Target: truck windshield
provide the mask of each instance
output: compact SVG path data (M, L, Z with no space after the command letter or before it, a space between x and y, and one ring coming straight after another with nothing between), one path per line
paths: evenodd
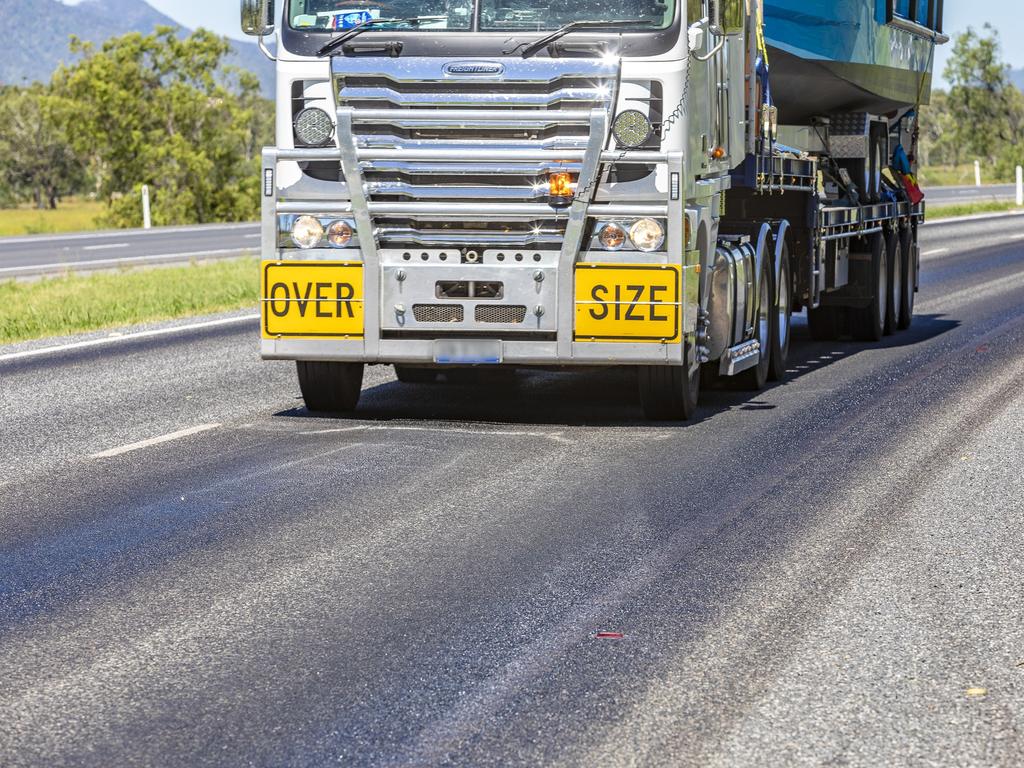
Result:
M476 28L482 31L517 30L528 31L552 31L574 21L591 21L636 19L648 22L651 28L666 28L673 20L676 0L545 0L479 0L479 20ZM417 17L421 20L416 30L437 30L466 31L473 28L474 0L382 0L378 2L361 2L357 0L290 0L289 15L291 27L302 30L339 30L351 28L372 19L407 18Z

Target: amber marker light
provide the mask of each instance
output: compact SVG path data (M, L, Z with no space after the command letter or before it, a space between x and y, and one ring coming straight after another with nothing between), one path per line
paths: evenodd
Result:
M559 171L553 171L548 174L549 195L554 198L571 198L574 194L572 182L572 176L569 172Z

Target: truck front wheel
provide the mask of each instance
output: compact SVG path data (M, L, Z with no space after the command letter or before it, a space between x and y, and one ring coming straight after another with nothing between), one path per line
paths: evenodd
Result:
M641 404L646 418L653 421L689 420L695 415L698 404L701 378L699 365L690 371L688 364L680 366L641 366L638 370L639 387Z
M297 361L297 370L300 390L308 410L315 412L336 413L349 413L355 409L360 397L364 368L362 363L310 361Z

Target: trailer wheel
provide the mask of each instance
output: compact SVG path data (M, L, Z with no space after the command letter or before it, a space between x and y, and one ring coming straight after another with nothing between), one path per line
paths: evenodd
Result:
M362 363L307 361L297 361L297 371L300 390L308 410L315 412L338 413L348 413L355 409L360 397L364 368Z
M884 334L889 307L889 273L886 250L883 245L882 236L878 233L870 237L870 258L862 276L862 286L871 293L870 303L865 307L851 310L851 331L855 339L863 341L880 341Z
M788 246L783 242L780 257L778 284L773 286L773 299L771 311L773 320L770 330L770 362L768 376L771 381L781 381L785 375L789 350L792 315L792 300ZM773 269L772 278L776 274Z
M761 355L758 364L738 374L737 381L745 389L756 391L764 387L768 378L772 355L772 327L775 322L771 289L771 266L763 262L757 294L757 310L755 314L755 336L760 345Z
M394 367L397 380L403 383L419 384L428 383L432 383L436 381L438 374L437 369L396 364Z
M907 275L904 269L900 236L897 231L893 231L886 238L886 255L888 271L888 289L884 333L888 336L898 330L898 324L902 311L902 306L904 298L904 285Z
M845 315L845 308L833 306L820 306L816 308L808 308L807 314L809 331L812 339L819 342L836 340L840 335Z
M690 420L696 412L699 398L701 378L700 366L689 372L687 363L681 366L639 366L638 371L638 380L641 405L646 419L654 421L667 421Z
M912 325L915 297L916 267L914 256L913 239L911 227L905 227L899 234L901 245L901 264L903 272L903 289L901 306L897 324L897 328L901 330L907 329Z

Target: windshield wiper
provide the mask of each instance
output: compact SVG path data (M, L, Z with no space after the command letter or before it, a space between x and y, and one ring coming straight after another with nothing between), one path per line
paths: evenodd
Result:
M436 20L447 17L427 16L417 16L419 17L403 18L370 19L345 31L324 44L318 51L318 56L322 57L339 49L345 42L366 31L387 24L406 24L410 26L417 26L425 21Z
M623 20L581 20L568 23L556 30L530 44L523 50L521 55L524 59L530 57L552 43L570 33L579 29L612 27L645 24L652 23L648 20L642 19L625 19Z

